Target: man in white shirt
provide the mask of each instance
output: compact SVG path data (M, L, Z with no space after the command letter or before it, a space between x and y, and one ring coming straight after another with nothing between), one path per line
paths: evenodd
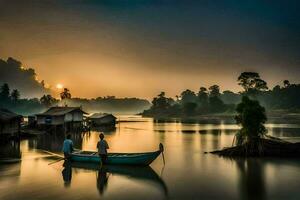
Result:
M109 149L108 143L107 143L105 139L104 141L104 134L102 133L98 136L100 137L100 141L98 141L97 145L98 153L101 158L102 164L105 164L107 159L107 149Z

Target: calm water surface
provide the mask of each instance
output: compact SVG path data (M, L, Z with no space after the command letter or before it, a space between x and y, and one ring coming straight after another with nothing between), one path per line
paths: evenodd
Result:
M216 123L199 124L195 123L167 122L156 122L148 118L122 117L127 121L118 124L116 130L104 133L112 152L137 152L157 150L160 142L165 145L165 157L166 163L164 167L161 156L148 167L109 167L101 171L97 165L85 166L70 166L62 161L51 165L47 165L58 158L51 156L42 149L60 153L63 138L60 134L54 135L47 135L37 138L22 141L20 147L22 162L15 164L0 165L0 200L19 199L70 199L75 200L98 199L180 199L288 199L300 199L300 161L296 159L276 159L272 158L258 159L242 159L236 160L223 158L203 152L225 147L231 145L235 133L238 127L232 124ZM300 124L267 124L269 134L293 141L300 141ZM99 135L98 131L93 131L89 134L74 134L73 138L76 148L87 150L95 150Z

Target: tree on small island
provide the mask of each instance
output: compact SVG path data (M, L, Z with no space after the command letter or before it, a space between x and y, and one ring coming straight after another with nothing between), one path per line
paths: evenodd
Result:
M231 147L211 152L212 153L217 154L221 156L234 157L264 156L291 157L300 157L300 143L293 143L282 140L281 139L266 135L267 131L264 125L267 120L265 108L261 106L257 100L252 100L247 96L243 96L241 103L238 104L236 108L237 115L235 117L236 123L242 127L238 132L235 137L235 142L236 146Z
M241 145L246 144L247 151L253 151L261 152L263 147L261 146L260 139L264 137L267 132L267 131L264 125L267 119L266 115L265 108L261 106L257 100L252 100L248 97L243 95L242 102L237 105L236 110L237 114L235 117L236 123L242 127L236 135L236 143L237 145Z

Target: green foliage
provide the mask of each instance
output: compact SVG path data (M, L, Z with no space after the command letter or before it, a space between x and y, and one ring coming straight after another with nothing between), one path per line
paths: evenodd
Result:
M168 98L165 96L165 92L162 92L158 95L152 101L152 107L150 108L151 112L156 113L168 113L170 109L174 103L174 100L172 98Z
M52 106L59 101L57 100L53 97L50 95L43 95L40 99L41 104L48 108Z
M265 108L261 106L257 100L251 100L249 97L245 96L242 98L242 102L238 104L236 108L237 114L235 118L236 119L236 123L242 127L237 135L237 144L240 145L247 142L257 141L257 138L260 138L266 134L266 129L264 125L267 119L265 111Z
M183 111L185 115L195 115L197 106L197 104L193 102L187 102L189 103L185 103L183 106Z
M214 113L221 113L225 111L226 110L226 106L221 99L217 96L213 96L209 97L209 110Z
M198 111L199 113L202 112L206 113L208 109L209 104L208 95L207 89L204 87L200 87L198 94Z
M11 100L15 102L17 102L19 100L20 96L20 92L18 90L14 89L11 94Z
M220 97L221 93L220 95L220 87L217 85L213 85L209 87L209 96L212 97Z
M180 98L181 96L181 102L184 106L184 104L194 102L194 103L197 102L197 98L196 94L192 91L188 89L182 92Z
M7 101L9 99L10 93L10 89L7 83L5 83L1 86L0 93L0 99L3 101Z
M41 112L44 108L40 103L38 99L20 99L20 92L16 89L14 89L11 93L10 95L9 91L10 91L8 84L4 84L1 86L0 99L0 108L5 108L17 113L26 115Z
M165 117L174 117L187 116L191 116L199 114L216 113L224 112L227 108L227 107L220 98L220 91L219 86L214 85L210 87L209 94L206 88L201 87L197 95L192 91L188 89L182 92L180 96L176 96L177 100L175 101L171 98L167 98L164 92L160 93L157 97L154 98L152 102L152 106L149 110L145 110L142 114L146 116Z
M244 89L246 94L249 95L255 95L259 92L261 91L265 91L268 89L267 84L264 80L261 79L259 74L255 72L242 72L238 78L238 84L242 86Z
M241 101L241 95L237 93L235 93L229 90L224 90L221 96L222 97L220 97L225 104L236 104Z

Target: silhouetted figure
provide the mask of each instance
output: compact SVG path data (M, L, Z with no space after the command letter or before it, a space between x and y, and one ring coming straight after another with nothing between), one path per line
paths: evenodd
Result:
M98 141L97 145L98 153L101 158L102 164L105 164L107 159L107 149L109 149L108 143L107 143L105 139L104 141L104 134L102 133L98 136L100 137L100 141Z
M72 135L68 134L66 139L64 140L63 145L63 150L65 159L70 159L71 155L70 155L73 151L73 141L71 140L71 136Z
M64 169L62 170L62 174L64 182L65 187L69 187L71 183L72 175L72 171L71 162L67 160L66 160L63 165Z
M108 174L105 169L101 168L98 172L97 181L97 188L101 196L102 195L103 195L105 189L106 189L108 182L109 175Z

